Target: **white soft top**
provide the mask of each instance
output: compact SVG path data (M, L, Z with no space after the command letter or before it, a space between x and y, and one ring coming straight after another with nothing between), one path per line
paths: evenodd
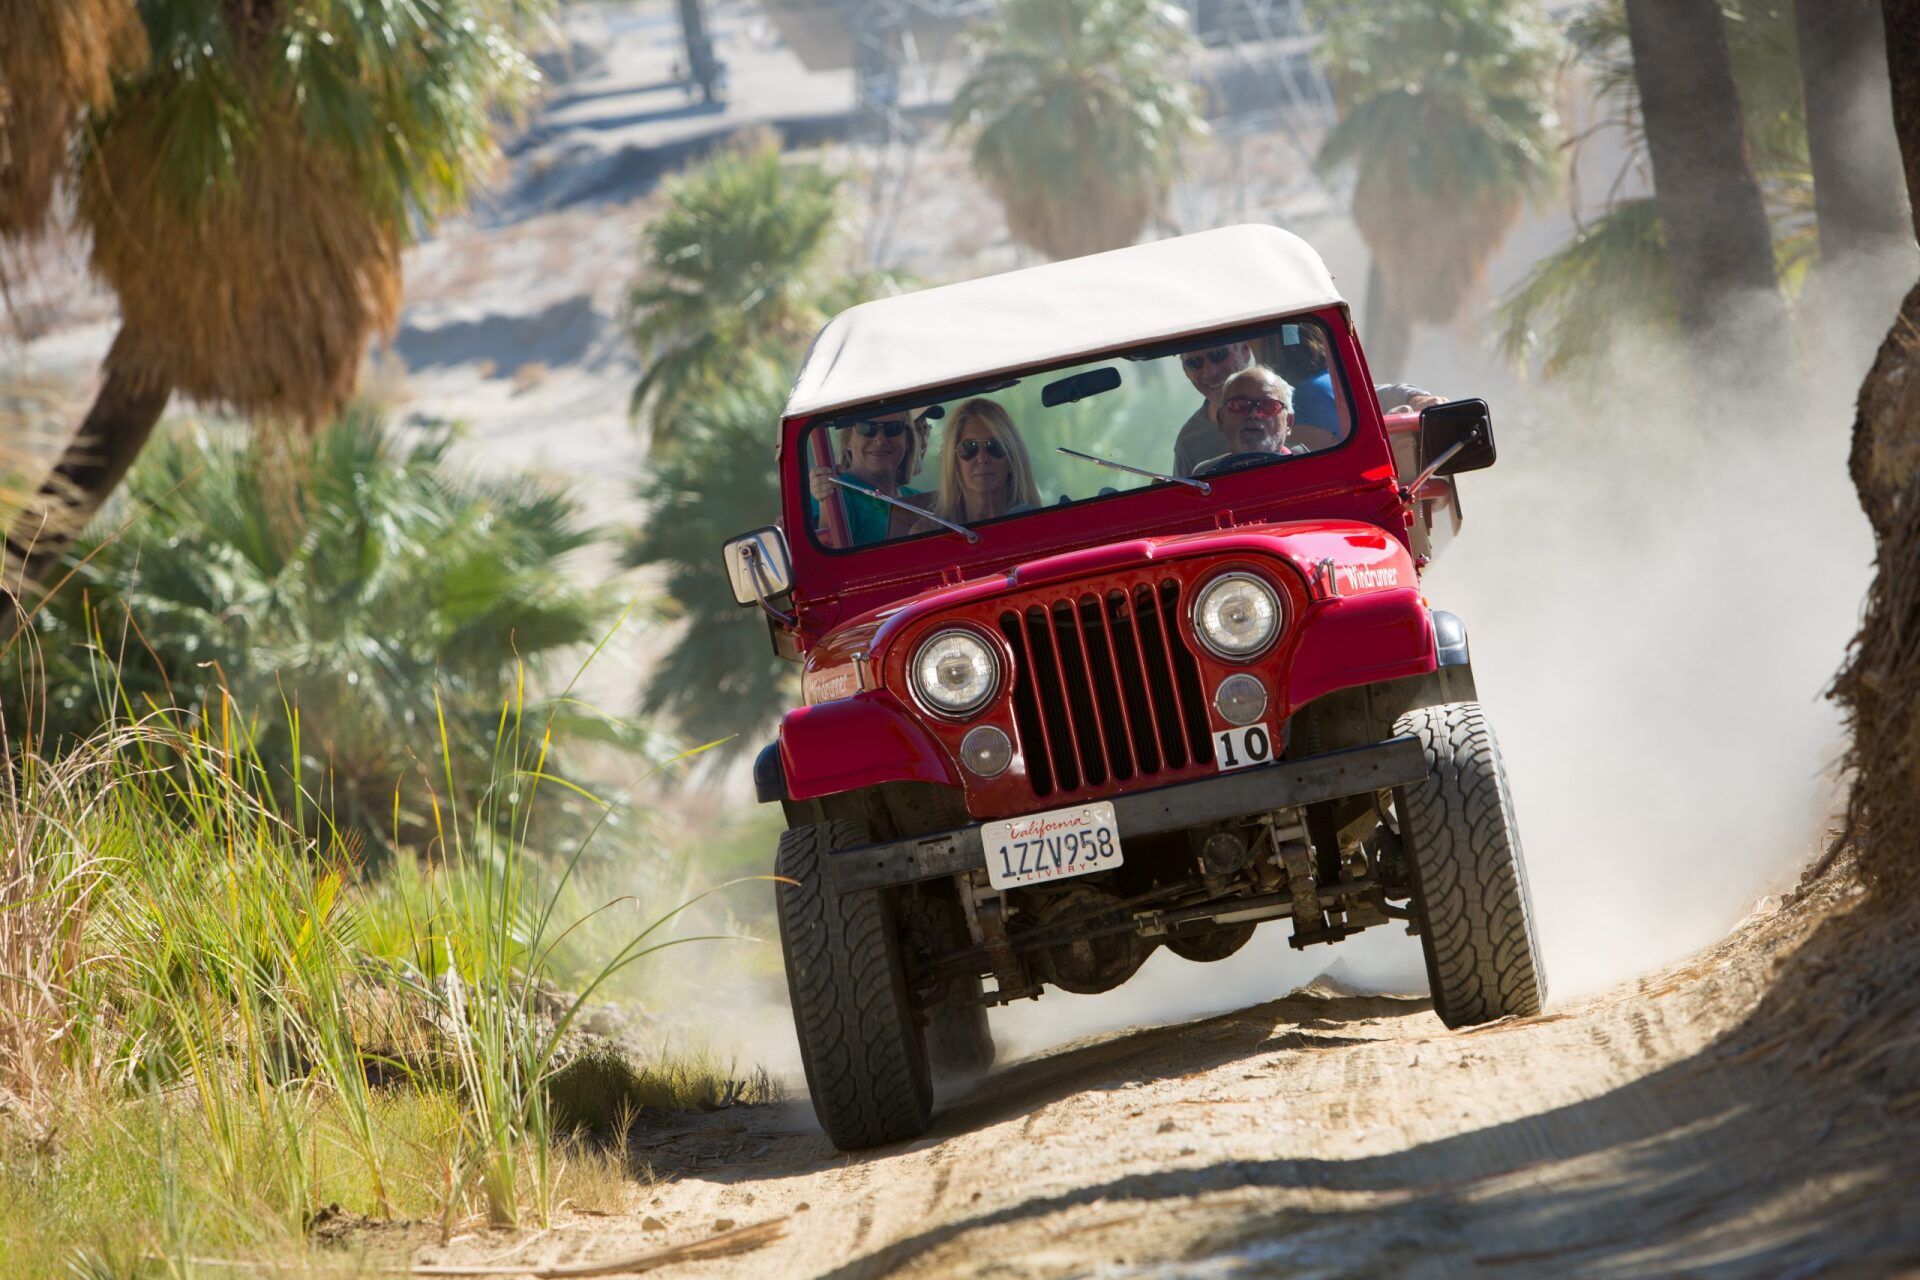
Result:
M815 414L1034 365L1053 364L1225 327L1344 303L1319 255L1301 238L1275 226L1249 224L1208 231L871 301L849 309L830 321L815 339L785 408L788 417Z

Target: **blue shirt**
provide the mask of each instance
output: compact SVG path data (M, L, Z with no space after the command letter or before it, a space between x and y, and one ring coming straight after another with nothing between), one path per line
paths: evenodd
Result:
M857 546L883 541L888 537L893 513L898 509L880 498L842 488L839 493L844 505L851 544ZM819 501L809 496L808 513L814 529L822 526ZM923 492L903 485L896 496L903 500L924 496ZM839 478L864 487L864 482L843 471Z
M1293 402L1294 420L1300 424L1318 428L1337 435L1340 431L1339 415L1334 395L1330 370L1323 370L1312 377L1303 381L1294 389Z

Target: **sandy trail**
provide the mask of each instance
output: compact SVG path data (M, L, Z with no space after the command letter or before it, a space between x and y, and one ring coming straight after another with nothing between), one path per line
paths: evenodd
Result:
M718 1227L788 1217L787 1238L750 1255L653 1272L686 1277L1444 1275L1889 1275L1920 1266L1920 1116L1865 1091L1796 1079L1754 1057L1735 1033L1763 996L1768 977L1813 926L1814 913L1801 910L1754 923L1683 965L1534 1019L1448 1033L1422 1000L1344 995L1318 987L1219 1017L1083 1040L1006 1066L944 1107L932 1135L914 1144L851 1157L831 1151L803 1103L737 1109L632 1134L632 1155L662 1181L637 1193L629 1216L566 1221L515 1260L601 1260L703 1236ZM478 1240L423 1254L419 1261L477 1261L501 1246Z

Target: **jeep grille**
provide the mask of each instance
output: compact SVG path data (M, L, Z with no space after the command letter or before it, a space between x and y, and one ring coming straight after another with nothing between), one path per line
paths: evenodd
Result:
M999 626L1015 652L1014 710L1031 786L1037 797L1153 775L1213 759L1200 671L1179 627L1181 584L1169 579L1033 603L1002 613Z

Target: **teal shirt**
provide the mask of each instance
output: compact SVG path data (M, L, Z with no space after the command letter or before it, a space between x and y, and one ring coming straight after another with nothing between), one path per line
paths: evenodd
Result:
M883 541L888 537L892 515L898 509L877 497L842 489L839 494L843 500L852 544L858 546ZM809 517L816 529L822 525L818 500L809 496ZM924 496L924 492L903 485L897 496L903 500ZM863 483L843 471L841 478L856 484Z

